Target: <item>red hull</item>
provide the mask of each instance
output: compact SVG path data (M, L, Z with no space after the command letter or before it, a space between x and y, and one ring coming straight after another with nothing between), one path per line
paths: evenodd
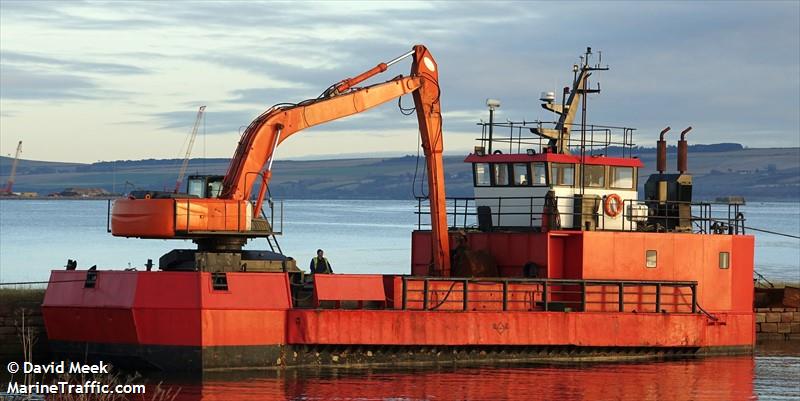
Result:
M380 310L309 309L293 307L290 282L286 273L227 273L228 290L214 290L210 273L99 271L95 288L85 288L86 271L53 271L42 311L50 340L69 349L80 345L106 347L105 355L130 353L150 347L175 347L192 350L199 356L198 369L246 367L278 367L312 363L337 364L338 358L319 357L319 351L328 348L377 350L385 347L414 350L424 346L452 349L483 347L509 347L518 352L509 359L535 359L542 347L555 349L616 351L627 349L656 355L673 349L691 353L710 351L751 352L755 342L754 317L752 310L752 236L699 236L688 234L658 234L659 242L643 246L665 249L663 267L654 272L640 268L653 279L696 279L696 301L707 313L682 309L668 300L687 299L687 293L665 291L661 293L661 313L647 307L654 295L646 286L625 288L624 307L616 309L619 298L613 290L600 285L583 299L583 309L544 312L541 292L524 292L520 286L539 286L522 281L508 283L502 311L498 293L489 290L502 284L471 283L462 288L472 292L467 303L459 291L436 297L459 282L451 281L425 283L431 294L427 301L442 307L436 310L420 310L423 302L408 295L423 288L421 278L407 278L405 284L401 276L352 275L331 275L317 283L319 300L384 300ZM549 254L535 256L546 259L552 276L578 271L581 279L633 275L632 269L621 256L638 259L624 247L626 241L648 243L648 235L629 233L586 233L567 236L531 233L500 238L505 243L544 241ZM723 271L707 262L709 250L730 250L732 265ZM586 263L588 256L576 251L590 247L601 247L609 254ZM426 233L415 233L414 252L420 252L419 244ZM372 363L370 358L349 360L342 356L341 363ZM244 357L251 349L264 351L255 360ZM298 353L314 352L316 359ZM558 250L559 243L573 251ZM418 263L421 255L414 253L414 263ZM569 261L582 261L578 268ZM206 353L215 355L209 363ZM564 255L560 263L553 260ZM686 249L696 246L705 250ZM698 264L687 264L697 258Z
M316 345L399 345L418 346L505 345L615 347L711 347L752 346L755 341L753 312L711 312L717 321L702 313L491 311L462 311L291 309L285 273L233 273L228 275L231 289L228 293L212 293L210 274L200 273L125 272L109 271L99 272L97 289L83 289L81 279L87 273L53 271L43 310L49 338L55 341L187 346ZM253 302L256 295L286 296L286 303L266 302L258 306ZM119 291L116 284L129 285L133 293ZM193 281L197 286L180 286Z

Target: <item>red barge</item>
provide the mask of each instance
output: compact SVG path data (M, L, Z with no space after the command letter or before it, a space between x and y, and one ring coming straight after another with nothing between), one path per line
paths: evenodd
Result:
M743 231L744 218L737 206L693 202L684 130L678 143L678 173L667 173L665 128L658 142L657 172L646 180L643 199L638 196L640 160L632 155L634 129L586 124L586 95L600 91L588 85L592 72L607 69L590 63L590 48L573 69L574 80L558 103L553 92L542 93L542 107L556 114L557 121L483 123L479 146L464 160L472 166L475 197L445 199L443 150L437 64L427 49L417 45L408 54L333 85L316 99L274 106L253 121L244 133L226 176L190 176L187 193L136 191L112 206L109 229L114 236L193 240L198 248L174 250L159 258L158 271L149 260L145 271L77 270L72 262L66 271L52 271L42 310L53 351L73 359L99 359L117 364L175 371L197 371L305 366L500 360L589 360L752 352L755 341L752 282L754 239ZM281 141L305 128L357 113L407 94L413 95L426 159L429 195L419 199L419 225L411 234L412 267L409 275L363 274L304 274L277 246L273 201L266 196L275 152ZM411 74L368 86L356 86L405 57L412 57ZM244 243L266 237L270 251L243 250ZM489 100L490 110L500 104Z

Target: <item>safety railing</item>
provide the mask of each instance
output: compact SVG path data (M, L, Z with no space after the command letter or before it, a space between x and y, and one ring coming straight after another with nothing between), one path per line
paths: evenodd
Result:
M541 154L548 145L549 140L538 135L531 135L532 130L555 126L556 122L546 122L537 120L528 121L485 122L476 123L481 127L481 137L477 139L484 148L512 153L526 153L529 149ZM606 156L612 156L628 158L633 157L633 152L635 145L633 141L634 128L587 124L584 129L578 124L573 124L570 129L570 137L564 144L565 148L578 152L582 150L587 155L593 155L602 154ZM489 134L490 128L492 132L491 139Z
M699 309L697 301L697 281L643 281L609 280L540 279L522 278L448 278L403 276L402 281L402 301L399 309L406 310L439 311L561 311L594 312L681 313L697 313Z
M544 226L552 230L584 230L586 221L592 222L590 229L626 231L649 231L653 232L680 231L708 234L745 234L745 217L740 204L712 202L689 202L646 200L625 200L618 206L621 210L618 216L612 217L606 214L604 206L607 201L605 196L596 198L573 196L535 197L451 197L446 200L448 225L454 229L479 228L483 230L504 229L540 230ZM430 206L427 198L417 196L417 230L429 228L428 220L422 217L430 214ZM595 202L591 212L585 212L583 207L577 207L578 202ZM478 208L481 204L485 206L482 217ZM489 227L480 220L491 220Z
M176 199L176 231L179 226L178 219L182 219L185 229L180 231L184 234L212 234L241 235L251 237L264 237L282 234L283 222L283 201L276 201L270 200L263 205L260 211L256 212L254 201L247 205L219 199L221 207L214 208L218 214L211 216L206 205L216 199L204 199L203 203L193 208L192 201L198 198L187 198L185 199ZM226 222L236 221L234 225L225 223L226 229L211 231L200 228L193 228L192 220L208 220L212 218ZM246 226L248 217L250 226ZM266 204L268 212L263 209Z
M623 230L633 229L631 222L635 221L646 222L646 231L667 231L677 226L686 226L691 232L706 234L727 234L732 235L747 234L745 225L746 219L739 203L708 202L690 202L647 200L642 201L634 200L624 200L623 205ZM641 205L647 207L648 213L646 220L639 216L631 216L632 205ZM629 227L624 227L627 221Z

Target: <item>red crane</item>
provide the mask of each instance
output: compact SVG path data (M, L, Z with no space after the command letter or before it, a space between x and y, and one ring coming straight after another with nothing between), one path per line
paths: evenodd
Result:
M19 141L16 151L14 159L12 163L11 171L5 187L2 191L2 194L8 195L12 193L12 188L15 180L15 176L20 154L22 150L22 141Z

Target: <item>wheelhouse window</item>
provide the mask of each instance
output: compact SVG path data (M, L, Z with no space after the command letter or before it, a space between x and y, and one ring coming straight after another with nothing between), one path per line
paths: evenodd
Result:
M492 165L493 172L494 184L498 186L509 186L509 170L507 164L498 163Z
M610 183L612 188L627 189L633 188L634 184L634 171L633 167L610 167Z
M584 186L589 187L594 187L601 188L605 187L605 166L601 165L584 165Z
M474 163L474 178L475 186L490 186L491 182L489 164L487 163Z
M530 182L528 170L528 164L524 163L513 163L513 168L514 186L529 186Z
M535 162L531 164L532 180L532 184L535 186L543 186L547 185L546 172L546 164L542 162Z
M552 163L551 168L551 172L552 182L554 185L569 186L574 186L575 167L574 164L566 163Z

